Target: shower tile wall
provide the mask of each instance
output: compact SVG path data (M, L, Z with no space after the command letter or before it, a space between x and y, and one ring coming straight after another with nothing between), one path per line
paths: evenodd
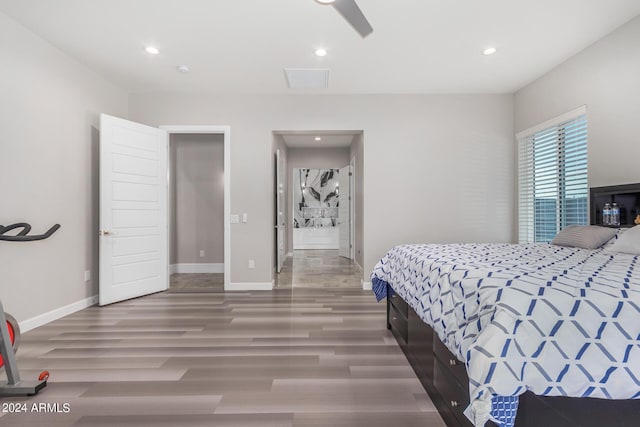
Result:
M337 226L337 222L339 199L339 192L338 179L339 169L294 169L293 177L294 197L294 228L319 227L333 227Z

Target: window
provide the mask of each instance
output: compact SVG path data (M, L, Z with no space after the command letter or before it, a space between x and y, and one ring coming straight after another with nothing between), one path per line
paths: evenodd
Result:
M570 225L586 225L588 221L587 145L587 127L586 108L582 107L562 116L517 134L519 149L519 239L520 243L533 242L550 242L560 229Z

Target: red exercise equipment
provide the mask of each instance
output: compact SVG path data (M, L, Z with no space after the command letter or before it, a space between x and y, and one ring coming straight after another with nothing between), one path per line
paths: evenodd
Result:
M13 317L9 314L5 313L7 329L9 334L11 344L15 353L17 350L16 335L15 331L17 330L19 331L17 323ZM4 366L4 361L1 355L0 358L0 367Z
M4 312L1 301L0 302L0 368L4 367L8 381L0 383L0 396L5 396L34 395L47 385L47 380L49 377L49 371L43 371L39 376L38 381L25 381L21 380L20 375L15 358L15 353L18 347L20 339L20 330L17 321L10 315Z
M35 395L46 386L49 375L48 371L41 372L37 381L25 381L21 380L20 375L15 358L15 353L19 345L20 333L19 325L15 318L9 314L5 313L0 300L0 368L4 367L6 375L8 381L0 383L0 396ZM30 235L31 225L23 222L24 223L17 223L6 226L0 224L0 241L15 242L30 242L47 239L59 229L60 225L56 224L50 228L47 232L39 235Z

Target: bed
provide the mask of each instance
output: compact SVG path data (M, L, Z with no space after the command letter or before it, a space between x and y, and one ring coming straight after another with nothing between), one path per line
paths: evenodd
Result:
M401 245L391 249L377 264L371 276L374 292L379 300L387 297L388 315L387 322L422 382L449 425L484 425L493 422L500 426L579 425L638 425L640 421L640 256L611 251L621 231L612 230L612 239L602 247L592 249L544 244L487 244ZM603 188L591 193L593 222L597 224L599 202L624 194L626 198L635 188L626 187ZM637 200L627 202L623 223L630 226Z

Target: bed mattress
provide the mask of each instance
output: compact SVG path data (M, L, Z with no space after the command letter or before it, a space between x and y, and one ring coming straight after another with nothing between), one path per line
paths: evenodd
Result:
M640 399L640 268L637 256L543 244L449 244L445 245L403 245L393 248L377 263L371 277L378 300L385 297L387 283L413 308L423 321L432 327L442 341L467 367L471 403L465 413L476 426L483 426L488 418L503 426L513 425L517 409L517 396L529 390L538 395L617 399Z

